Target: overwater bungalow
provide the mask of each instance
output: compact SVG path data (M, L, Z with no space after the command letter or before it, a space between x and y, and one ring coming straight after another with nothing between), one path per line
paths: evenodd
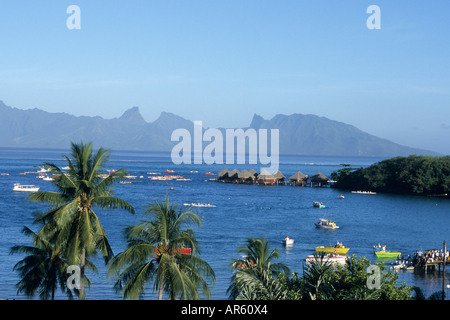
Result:
M252 180L251 177L250 172L245 169L244 169L238 173L238 182L243 183L244 183L248 182Z
M308 178L308 176L299 171L290 177L289 176L289 180L292 185L305 186L307 182Z
M285 182L284 181L286 177L278 170L273 174L276 179L277 179L276 181L277 185L279 183Z
M257 180L258 174L254 169L250 169L252 170L249 170L249 174L250 174L252 180L255 181Z
M258 176L257 181L260 184L265 184L263 185L272 184L272 185L275 184L277 182L277 178L272 174L271 174L266 170L264 168Z
M234 169L232 171L228 173L228 176L227 181L235 183L238 181L240 172L238 171L240 170Z
M329 178L320 172L318 172L318 173L310 177L309 179L311 186L316 186L321 187L328 184Z
M222 169L218 174L218 176L217 180L224 180L228 179L228 177L229 171L227 169Z

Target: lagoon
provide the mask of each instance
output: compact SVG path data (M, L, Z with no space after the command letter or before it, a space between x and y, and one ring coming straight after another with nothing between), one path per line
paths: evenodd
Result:
M333 245L338 241L350 248L348 255L365 256L375 262L372 248L375 243L386 244L390 250L400 251L406 256L418 250L441 249L444 240L450 241L450 201L446 199L386 194L366 195L340 191L336 189L286 186L267 186L221 183L211 181L206 172L216 173L223 169L261 169L256 165L219 165L173 164L169 153L126 151L113 151L107 169L127 168L129 175L136 176L129 184L115 184L114 189L117 196L126 200L136 208L136 216L120 210L103 210L98 213L110 240L113 251L117 254L127 246L121 234L125 226L136 223L147 205L156 199L162 200L168 192L171 201L181 206L185 203L210 203L216 207L196 207L191 209L203 216L203 225L195 230L201 249L201 257L211 265L216 274L216 282L212 289L212 299L227 299L226 292L232 273L229 266L233 258L238 258L237 248L249 237L264 237L281 250L280 262L287 264L292 270L301 273L307 255L313 253L315 247L321 245ZM10 247L20 244L26 245L30 240L20 233L24 225L36 229L32 224L34 211L45 211L45 205L28 202L26 194L12 192L13 183L34 184L45 190L52 190L51 182L36 178L36 174L19 174L26 172L37 171L39 165L48 160L65 167L61 154L69 151L57 150L0 148L0 172L9 174L0 176L0 299L27 299L17 295L15 285L19 280L16 273L11 270L22 257L9 254ZM304 156L280 156L280 171L287 177L298 171L314 176L319 171L328 176L343 163L349 163L356 167L367 166L383 159L380 158ZM87 299L121 299L120 294L113 291L113 282L106 279L106 269L101 258L96 258L95 263L99 270L98 274L87 272L94 285L86 291ZM423 274L400 270L398 284L404 281L409 285L418 285L428 295L441 289L441 280L439 272ZM190 181L162 180L151 180L149 172L164 173L168 169L173 170ZM323 217L331 218L341 227L337 230L318 230L313 224ZM282 247L282 241L286 235L296 240L293 247ZM313 201L322 201L327 207L321 209L312 207ZM152 299L156 298L150 287L145 298ZM450 272L445 279L450 282ZM343 193L344 199L337 198Z

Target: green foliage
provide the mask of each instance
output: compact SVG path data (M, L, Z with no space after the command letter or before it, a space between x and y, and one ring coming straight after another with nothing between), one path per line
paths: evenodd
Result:
M38 292L40 299L54 299L55 293L59 286L62 292L66 294L69 299L73 299L73 294L66 286L68 275L66 271L69 265L65 259L61 250L47 240L25 226L22 231L24 234L32 239L32 246L18 245L11 248L10 254L27 254L24 258L15 264L13 270L16 271L21 279L17 284L17 294L22 293L29 297L34 297Z
M422 195L441 195L450 193L450 156L435 157L429 156L420 156L412 155L408 157L398 157L381 161L366 168L361 168L353 170L347 166L342 169L334 171L332 175L333 179L337 181L335 187L344 189L357 190L367 190L392 193Z
M274 260L279 258L279 251L277 248L270 250L269 242L262 238L248 238L247 244L238 248L238 252L244 255L245 259L234 259L231 265L237 271L232 275L231 283L227 291L231 299L246 300L281 300L286 299L288 293L285 287L278 277L282 275L288 274L289 270L283 263L272 263Z
M193 230L184 228L192 224L200 225L201 220L199 215L170 204L167 195L166 200L149 206L143 216L149 219L143 220L136 225L127 227L124 232L128 243L127 249L114 257L108 265L108 277L116 279L115 289L122 292L122 298L137 299L142 297L147 284L153 282L153 288L158 294L160 300L164 291L170 299L200 299L198 289L202 291L203 296L210 297L210 292L206 278L213 284L215 280L215 274L210 265L198 257L199 249ZM192 248L192 254L179 253L182 248Z
M49 204L51 209L37 217L34 222L43 224L39 234L61 249L69 264L74 265L80 265L81 271L81 279L80 298L84 298L84 268L93 266L86 263L86 258L100 252L107 262L113 255L106 233L94 209L99 208L119 208L124 209L134 214L134 208L124 200L114 197L111 188L117 179L125 176L125 172L122 168L103 179L101 176L103 167L109 156L109 151L101 148L94 155L92 143L82 144L71 143L71 158L65 156L69 169L67 173L63 171L53 163L44 163L57 178L52 181L58 191L39 191L29 196L29 200Z
M386 271L384 265L378 265L381 271L380 288L370 289L367 284L368 276L367 269L370 265L370 261L364 257L357 259L354 255L349 258L344 266L338 266L322 261L320 255L305 268L302 277L295 273L290 277L280 275L279 280L286 292L286 299L303 300L408 300L412 299L411 294L413 288L403 283L397 286L398 275L390 271Z

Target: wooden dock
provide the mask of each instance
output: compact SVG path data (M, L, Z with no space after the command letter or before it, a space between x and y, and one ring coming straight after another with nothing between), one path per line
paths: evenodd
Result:
M431 271L435 271L437 268L439 272L444 264L444 261L434 261L432 262L427 262L424 264L420 264L415 266L414 269L417 270L423 270L426 272ZM445 265L450 265L450 260L446 259L448 260L445 263Z

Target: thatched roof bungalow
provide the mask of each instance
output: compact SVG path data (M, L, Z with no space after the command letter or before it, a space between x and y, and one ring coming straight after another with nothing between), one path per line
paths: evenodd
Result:
M218 180L226 180L228 177L229 171L226 169L222 169L218 174Z
M238 174L238 178L240 182L253 181L251 174L245 169L244 169Z
M308 176L299 171L293 175L289 177L290 182L291 184L300 185L300 183L303 187L306 183L308 178Z
M284 181L286 177L278 170L273 174L274 176L277 180L277 182L282 182Z
M238 179L239 177L240 172L236 169L233 169L232 171L228 173L228 179L226 180L229 180L234 181Z
M277 179L274 175L269 173L267 170L263 169L260 174L259 174L257 179L258 183L265 184L274 184L277 180Z
M320 172L318 172L318 173L310 177L309 180L311 184L311 186L316 185L320 187L320 186L328 184L329 178L324 175Z

